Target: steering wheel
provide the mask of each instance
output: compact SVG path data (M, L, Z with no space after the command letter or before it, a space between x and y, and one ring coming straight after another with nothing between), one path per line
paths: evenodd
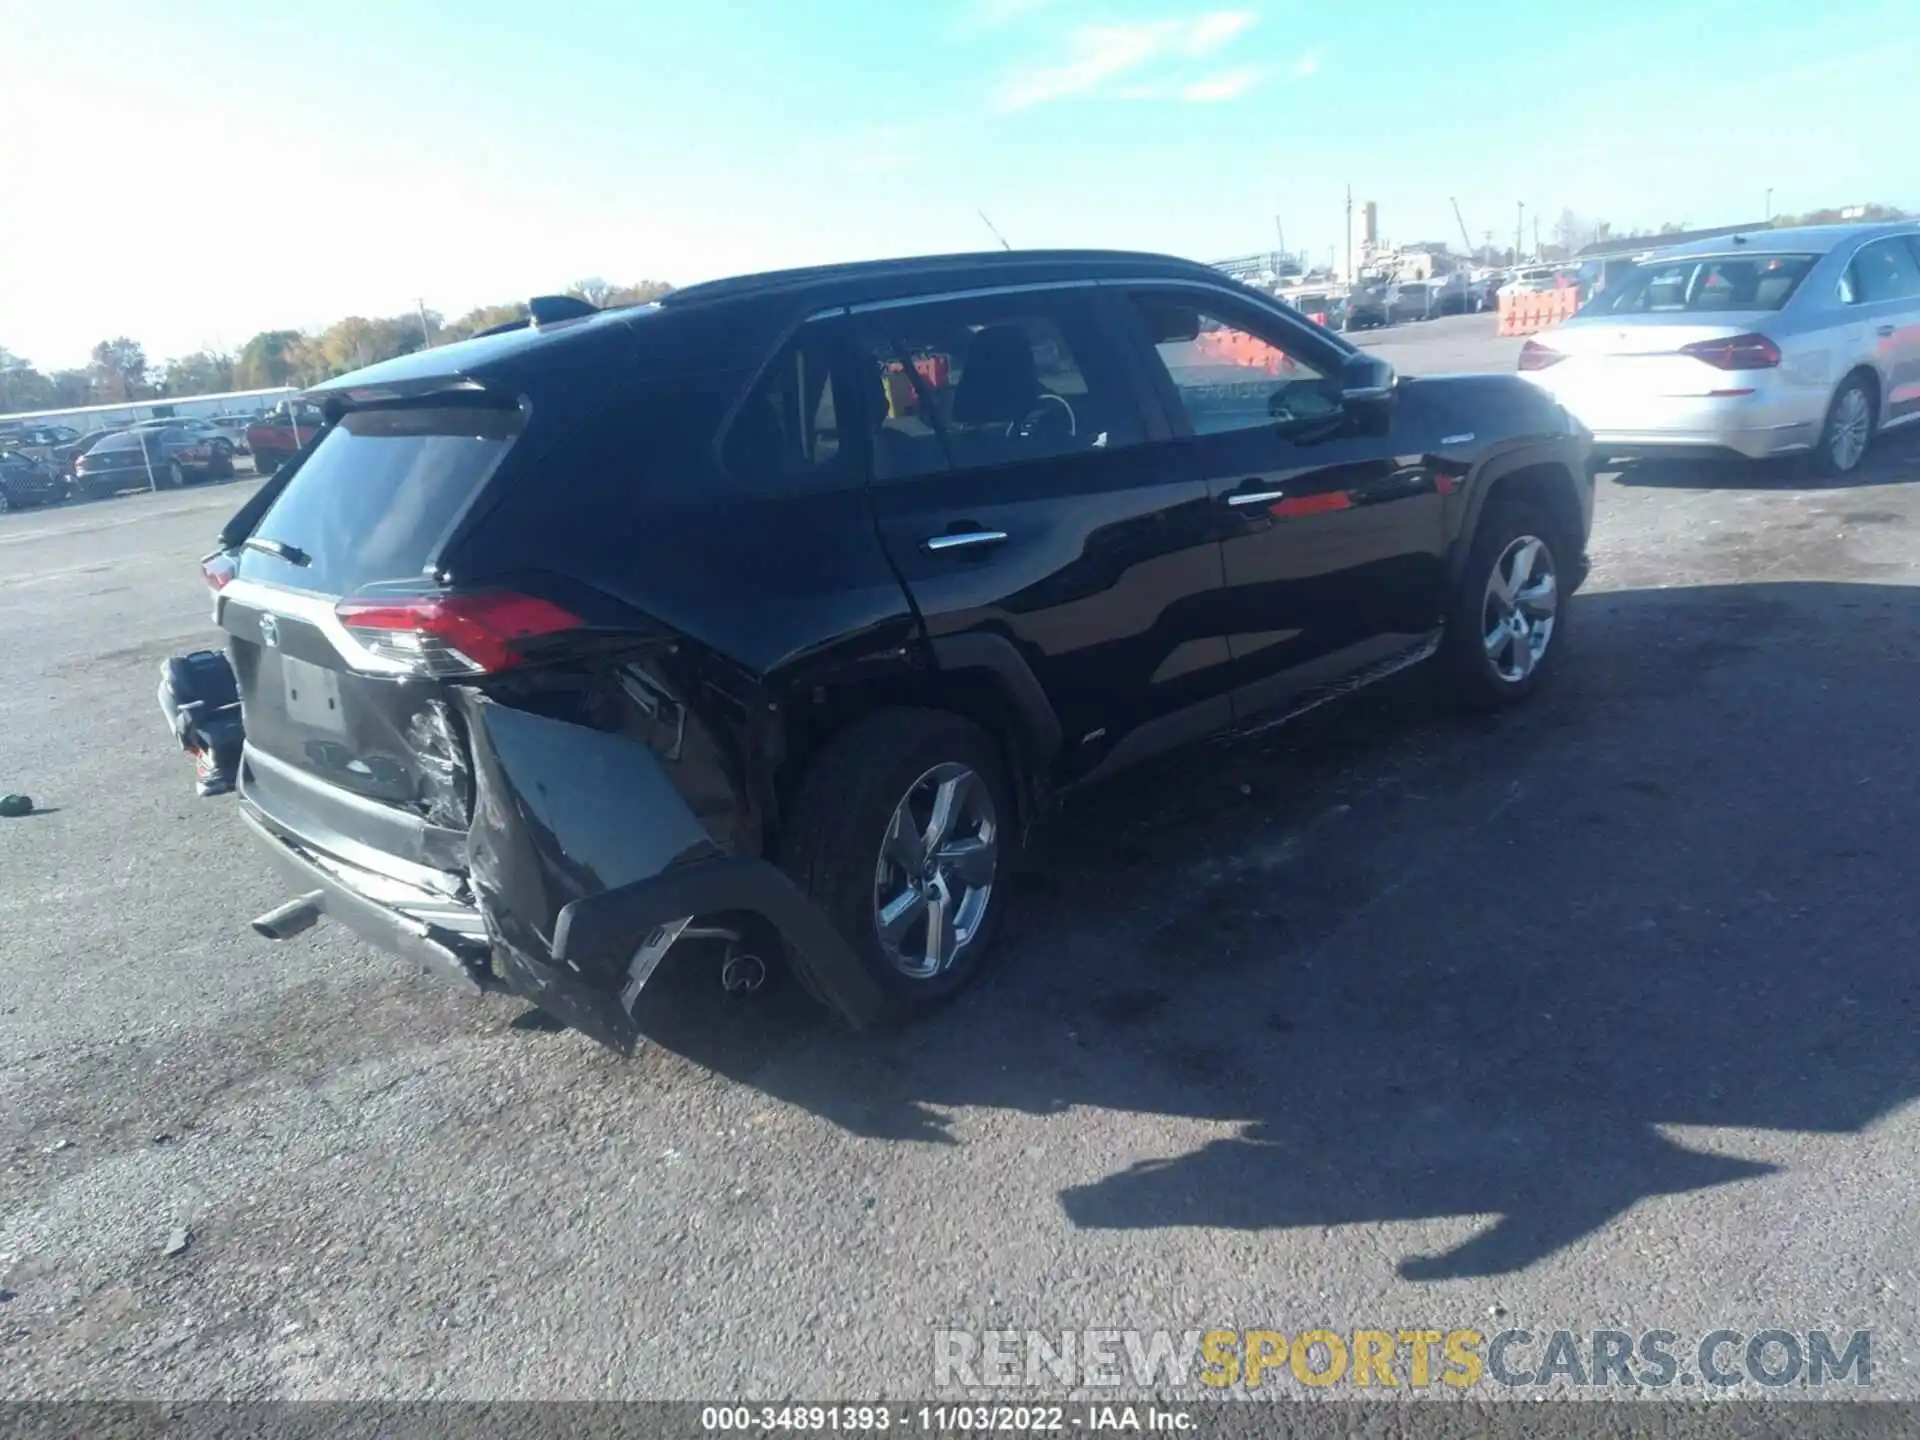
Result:
M1069 403L1062 396L1044 390L1035 403L1023 417L1010 423L1006 432L1008 438L1030 439L1049 431L1058 431L1064 417L1065 433L1068 437L1077 437L1077 419Z

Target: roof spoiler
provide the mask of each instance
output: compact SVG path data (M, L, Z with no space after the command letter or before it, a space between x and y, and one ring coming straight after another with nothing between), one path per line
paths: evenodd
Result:
M533 296L526 303L530 317L512 320L479 332L475 338L500 334L531 327L536 329L586 317L600 312L599 308L584 300L570 295Z

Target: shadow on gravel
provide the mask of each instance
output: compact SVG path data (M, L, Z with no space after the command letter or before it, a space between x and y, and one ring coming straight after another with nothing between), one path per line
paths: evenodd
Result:
M1920 482L1920 428L1906 428L1881 437L1856 472L1840 478L1822 476L1808 457L1794 457L1768 462L1728 459L1647 460L1628 465L1617 473L1617 483L1630 487L1690 489L1745 488L1796 490L1838 490L1871 486Z
M1853 1133L1920 1093L1920 899L1910 875L1920 791L1910 703L1920 648L1920 587L1774 584L1584 595L1573 610L1569 665L1526 711L1481 721L1438 717L1414 684L1358 699L1260 745L1202 750L1121 782L1072 809L1028 862L1003 964L950 1009L895 1036L846 1037L791 994L729 1007L709 973L674 972L650 1025L656 1042L862 1135L955 1144L951 1107L997 1107L1042 1114L1088 1107L1228 1122L1236 1133L1081 1184L1025 1160L1076 1225L1097 1230L1219 1225L1249 1230L1498 1215L1456 1250L1401 1260L1403 1278L1426 1280L1517 1271L1602 1227L1641 1200L1762 1176L1767 1166L1683 1144L1662 1125Z

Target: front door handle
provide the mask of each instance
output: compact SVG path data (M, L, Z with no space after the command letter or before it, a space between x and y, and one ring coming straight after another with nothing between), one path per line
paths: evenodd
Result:
M1006 532L986 530L970 530L972 531L951 532L929 537L922 541L922 548L929 553L938 553L965 548L1004 543L1009 537Z
M1227 496L1227 503L1231 506L1242 506L1273 503L1284 498L1285 491L1278 489L1270 490L1232 493Z
M1881 337L1891 337L1896 333L1897 327L1892 324L1886 324L1877 327L1877 334Z

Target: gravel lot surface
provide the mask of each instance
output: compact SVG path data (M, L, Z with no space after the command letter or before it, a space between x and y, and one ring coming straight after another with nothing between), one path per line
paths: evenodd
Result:
M0 790L28 791L45 811L0 824L0 1397L816 1397L930 1395L935 1328L1669 1328L1873 1330L1873 1394L1919 1398L1920 908L1914 884L1920 612L1920 443L1886 443L1858 484L1821 489L1791 475L1669 466L1602 482L1592 584L1573 606L1559 681L1524 713L1477 723L1436 715L1415 682L1367 695L1257 744L1179 755L1070 808L1026 863L1002 965L944 1015L894 1037L848 1038L783 989L734 1000L704 968L669 962L652 990L654 1045L624 1062L506 1000L458 998L325 926L276 948L244 924L283 898L225 801L200 801L153 700L162 657L213 639L194 559L252 482L0 518ZM1366 337L1404 371L1508 368L1515 349L1474 317Z

